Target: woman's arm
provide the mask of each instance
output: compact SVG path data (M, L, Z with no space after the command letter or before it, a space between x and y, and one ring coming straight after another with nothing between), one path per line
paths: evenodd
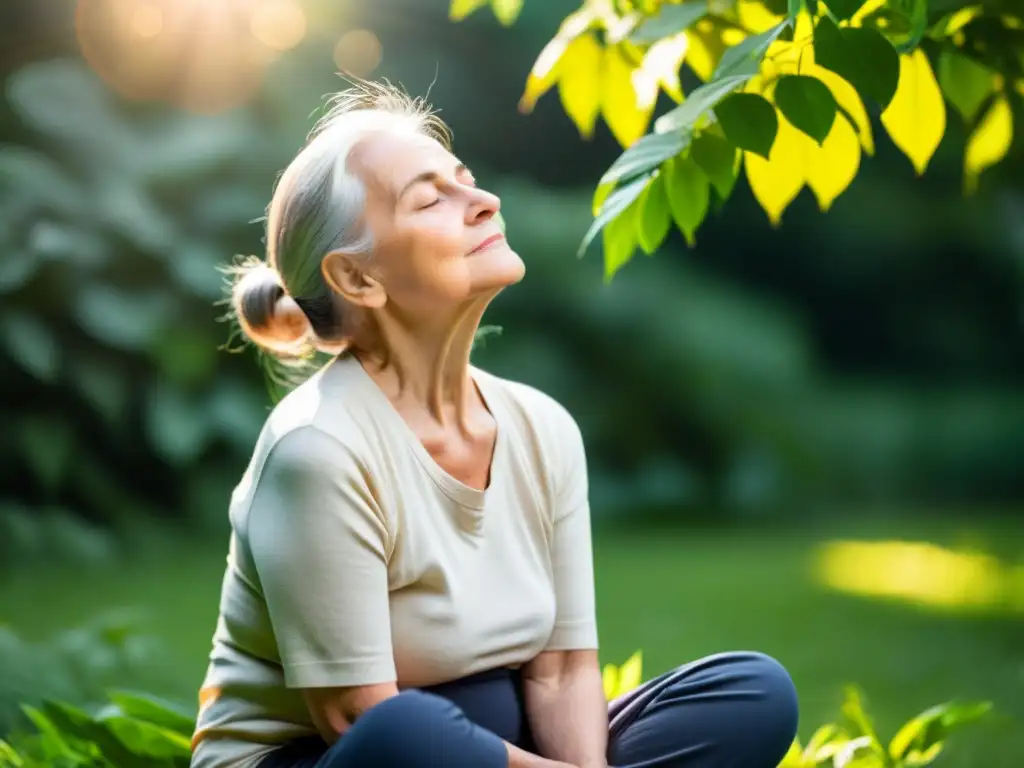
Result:
M526 708L532 732L540 753L552 759L564 761L581 768L607 768L607 733L608 723L607 706L597 654L594 650L544 651L524 667L523 673Z

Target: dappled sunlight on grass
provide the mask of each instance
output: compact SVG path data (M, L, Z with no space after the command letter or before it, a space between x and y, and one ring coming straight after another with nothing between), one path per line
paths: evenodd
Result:
M1024 566L1011 566L988 554L976 551L950 549L928 542L892 541L831 541L821 546L817 562L817 576L823 584L838 591L864 596L897 599L932 608L955 612L988 611L1024 613Z

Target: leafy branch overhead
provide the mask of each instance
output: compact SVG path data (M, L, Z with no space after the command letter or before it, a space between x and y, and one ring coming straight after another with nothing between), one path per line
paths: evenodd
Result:
M539 54L529 74L519 106L527 114L547 92L556 90L563 108L585 139L592 136L600 118L625 150L598 182L592 207L595 218L580 247L580 256L600 233L603 240L606 276L610 279L640 249L649 254L658 249L674 224L692 246L701 223L727 200L741 171L772 224L778 227L788 206L806 186L825 212L857 176L862 156L875 154L875 132L880 126L920 176L926 171L952 119L962 120L967 138L963 161L964 192L974 193L984 172L1004 159L1013 143L1014 114L1024 102L1024 8L1012 0L583 0ZM522 9L522 0L452 0L450 14L456 21L487 5L504 25L512 24ZM669 112L654 117L661 92L676 104ZM700 83L684 95L681 74L685 67Z

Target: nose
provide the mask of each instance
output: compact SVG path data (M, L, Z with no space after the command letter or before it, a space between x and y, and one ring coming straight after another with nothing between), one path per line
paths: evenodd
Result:
M499 197L489 192L473 187L470 191L469 201L466 211L466 223L471 225L483 223L492 218L499 212L501 206Z

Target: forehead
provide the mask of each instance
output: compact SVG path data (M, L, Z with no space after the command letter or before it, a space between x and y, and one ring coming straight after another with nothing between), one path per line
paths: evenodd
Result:
M357 150L353 152L352 159L357 171L368 185L390 193L395 194L414 178L425 172L435 172L442 175L451 174L460 161L435 139L413 130L395 130L373 133L364 138Z

